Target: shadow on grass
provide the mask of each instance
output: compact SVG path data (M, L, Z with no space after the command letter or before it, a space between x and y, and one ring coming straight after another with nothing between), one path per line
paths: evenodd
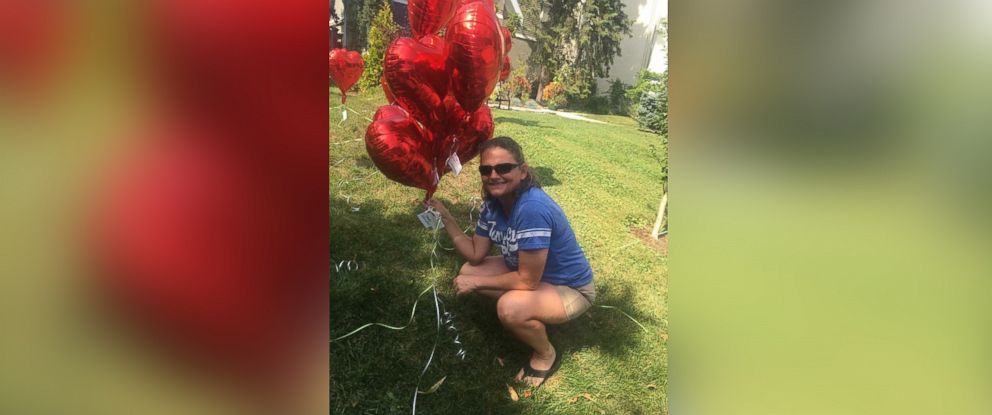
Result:
M446 375L446 380L434 394L419 395L417 408L420 413L443 414L520 414L523 402L510 402L498 367L491 364L494 354L489 351L492 346L482 341L481 332L493 331L492 327L475 327L466 316L473 310L462 307L463 299L455 298L451 289L451 280L461 263L457 255L440 249L435 262L437 273L431 272L430 257L433 235L414 218L421 208L411 204L408 212L389 209L380 201L360 202L358 212L351 212L352 205L332 194L330 202L330 256L332 261L353 260L359 263L358 270L336 272L331 264L330 305L330 333L332 338L343 335L366 323L379 322L399 327L407 324L414 301L436 275L438 295L448 310L456 315L455 325L468 356L463 360L455 356L460 347L453 343L454 332L444 330L439 337L433 360L420 385L420 390L425 390ZM330 344L332 414L375 413L391 414L409 412L417 381L437 336L435 304L429 291L419 302L410 328L396 331L372 326L345 339ZM468 212L468 204L451 206L453 211ZM441 245L450 246L450 238L442 236Z
M542 187L548 187L558 185L562 183L554 177L554 170L548 167L540 167L531 167L532 170Z
M510 123L528 127L540 128L545 129L550 129L554 128L539 122L531 120L525 120L521 119L502 116L499 116L494 119L494 123L498 124L501 123Z
M517 414L540 407L535 400L510 401L506 387L531 351L501 326L495 314L495 300L474 295L455 298L450 282L463 262L456 252L439 249L435 260L436 274L431 270L430 259L433 236L414 218L421 208L412 204L408 210L391 208L379 201L363 201L358 212L351 212L352 205L332 194L330 202L330 256L332 261L353 260L359 263L359 270L336 272L331 265L330 304L330 332L333 339L366 323L377 322L398 326L407 325L414 300L436 278L439 297L448 311L453 312L461 347L453 343L455 332L444 330L438 339L434 301L430 293L421 298L410 328L396 331L374 326L331 344L331 401L333 414L409 412L418 377L437 337L437 346L432 363L419 387L424 391L444 376L445 381L436 392L418 397L418 412L434 414ZM568 360L569 353L589 347L597 347L607 354L622 354L635 347L640 328L614 310L594 308L585 315L552 331L552 340ZM617 305L646 325L647 317L630 308L632 291L603 286L596 303ZM454 203L448 206L456 217L465 217L471 206L467 203ZM450 238L441 231L441 247L451 247ZM455 356L460 347L467 352L464 360ZM505 359L504 367L496 363L496 356Z

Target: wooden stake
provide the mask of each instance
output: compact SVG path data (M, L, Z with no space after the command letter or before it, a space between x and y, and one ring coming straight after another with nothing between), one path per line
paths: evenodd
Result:
M656 221L652 230L651 237L655 239L659 239L659 236L663 223L666 222L665 217L665 213L667 206L667 200L668 196L666 191L661 200Z

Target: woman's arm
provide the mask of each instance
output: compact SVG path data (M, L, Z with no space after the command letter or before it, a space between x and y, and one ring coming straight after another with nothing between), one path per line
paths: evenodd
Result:
M460 275L454 280L457 294L466 294L477 289L520 290L534 290L538 288L547 260L548 248L528 251L522 250L518 252L519 264L518 270L495 276L480 276Z
M428 201L428 205L438 211L445 228L451 238L456 249L469 263L476 265L482 262L487 255L491 247L491 239L476 235L469 237L462 231L460 226L456 220L441 202L432 199Z

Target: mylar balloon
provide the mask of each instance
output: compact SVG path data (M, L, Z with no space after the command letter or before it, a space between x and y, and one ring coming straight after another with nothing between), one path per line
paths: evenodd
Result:
M503 35L493 8L484 0L463 4L457 11L446 29L445 38L448 43L448 65L451 69L452 89L455 96L462 108L470 112L474 111L485 102L494 89L500 75L504 56Z
M373 117L373 121L366 130L366 149L376 167L387 177L402 184L427 190L429 198L436 187L437 178L433 163L433 144L431 135L401 107L394 105L380 106Z
M386 85L394 97L394 102L406 109L413 117L425 124L431 123L437 119L437 111L441 106L442 100L446 94L449 78L446 66L446 53L444 40L434 35L428 35L421 42L405 37L397 38L387 50L384 58L383 75Z
M392 93L385 81L385 77L381 77L380 80L380 84L383 90L388 103L392 104L395 103L395 97Z
M329 54L329 74L341 91L342 97L342 104L345 103L347 91L358 81L364 69L364 62L360 54L354 51L349 51L345 49L334 49Z
M407 7L410 28L415 38L420 38L424 36L434 34L448 23L460 3L460 0L409 0Z
M504 52L507 56L511 50L512 46L512 34L510 30L506 27L501 27L501 31L504 41Z
M504 81L509 78L511 71L511 67L510 60L509 56L503 56L503 63L499 78L500 81Z
M459 160L463 164L476 157L480 145L491 138L494 130L494 124L490 108L484 105L471 114L466 121L459 124L450 135L446 136L442 146L443 150L438 156L439 164L444 164L452 152L458 155ZM446 164L438 169L447 173L448 168Z

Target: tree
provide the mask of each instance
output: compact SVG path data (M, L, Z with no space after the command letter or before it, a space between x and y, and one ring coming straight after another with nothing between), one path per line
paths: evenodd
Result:
M631 35L631 22L623 10L625 6L621 0L520 0L523 15L523 32L536 38L528 61L532 66L541 68L539 79L539 88L543 88L544 82L554 78L562 68L569 67L572 71L567 78L581 85L565 85L570 90L583 90L591 88L597 78L607 77L614 58L621 55L620 42Z
M363 55L365 63L365 69L359 81L359 87L363 90L379 87L383 71L383 62L386 51L394 39L398 36L399 28L393 21L392 12L389 3L385 3L379 10L374 19L368 37L368 46Z
M345 41L345 48L350 50L361 51L367 47L368 43L368 35L374 19L378 11L384 6L389 6L390 0L344 0L344 5L345 23L347 35Z
M577 24L578 30L565 30L566 42L573 42L577 47L574 65L585 72L591 77L603 78L607 77L615 57L621 56L620 42L631 35L630 22L623 10L625 6L621 0L586 0L580 2L581 9Z

